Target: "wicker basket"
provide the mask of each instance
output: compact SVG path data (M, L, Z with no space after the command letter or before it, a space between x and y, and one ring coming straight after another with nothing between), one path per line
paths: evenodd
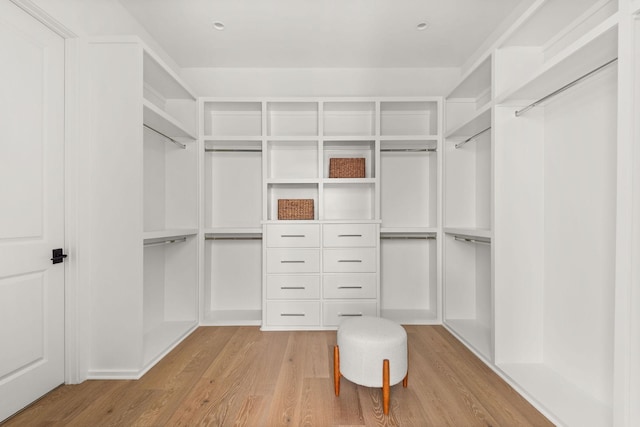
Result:
M329 178L365 178L365 158L330 158L329 167Z
M278 220L314 220L314 199L278 199Z

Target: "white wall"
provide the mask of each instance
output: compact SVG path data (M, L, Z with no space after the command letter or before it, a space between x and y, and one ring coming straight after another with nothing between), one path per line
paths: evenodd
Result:
M460 70L456 68L424 69L406 68L392 68L376 69L372 68L352 69L328 68L317 69L313 68L268 68L260 69L238 68L186 68L182 70L182 76L198 95L223 97L230 96L252 97L309 96L432 96L445 95L453 86L460 75Z

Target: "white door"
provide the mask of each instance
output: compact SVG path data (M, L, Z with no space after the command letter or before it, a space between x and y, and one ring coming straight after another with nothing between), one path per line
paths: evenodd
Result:
M0 421L27 405L64 381L64 263L52 264L52 248L63 248L64 232L63 168L64 160L64 40L8 0L0 0Z

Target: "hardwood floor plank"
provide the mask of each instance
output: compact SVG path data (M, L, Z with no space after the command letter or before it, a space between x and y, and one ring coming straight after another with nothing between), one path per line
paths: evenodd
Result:
M339 397L335 397L333 383L333 350L335 331L262 332L256 327L201 327L138 381L87 381L80 385L62 386L6 422L3 426L241 426L275 426L290 425L321 426L492 426L550 426L550 422L441 326L407 326L409 353L409 387L405 389L401 384L392 386L389 416L382 414L382 393L380 389L358 386L343 378Z

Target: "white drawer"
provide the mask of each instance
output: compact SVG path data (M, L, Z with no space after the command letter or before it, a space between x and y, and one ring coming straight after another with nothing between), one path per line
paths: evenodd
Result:
M323 262L324 272L346 273L351 272L376 272L376 248L358 248L356 249L325 249L323 252L324 260Z
M320 226L317 224L300 224L296 225L288 224L269 224L267 227L267 247L305 247L310 248L315 247L319 247Z
M267 301L267 325L272 326L320 326L320 303L307 301Z
M267 299L318 299L320 296L320 280L319 276L309 275L267 275Z
M377 294L376 290L377 278L376 274L368 274L329 275L325 275L323 279L323 294L324 298L333 299L359 299L376 298Z
M267 273L319 273L320 255L319 249L270 249L267 250Z
M323 247L376 247L378 238L375 224L325 224L323 227Z
M342 320L353 317L368 316L377 316L377 305L375 301L355 301L353 302L327 302L323 303L324 326L338 326Z

